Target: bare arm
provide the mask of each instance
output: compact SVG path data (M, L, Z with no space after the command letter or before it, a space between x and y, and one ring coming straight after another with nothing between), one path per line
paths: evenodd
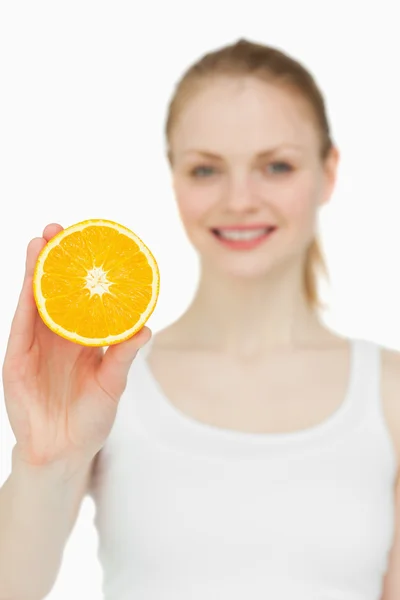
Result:
M11 474L0 490L0 600L41 600L49 593L53 586L58 574L65 545L77 518L82 500L86 491L92 463L83 464L71 478L65 478L62 465L32 466L18 459L13 451L13 464Z
M383 593L380 600L398 600L400 597L400 541L399 524L398 524L400 517L400 479L398 478L396 486L396 519L397 525L393 543L389 559L387 572L385 576Z
M382 393L384 410L387 424L388 424L397 457L400 457L400 353L384 349L383 354ZM395 509L395 528L392 547L390 552L387 571L380 600L399 600L400 596L400 471L398 471L394 493L395 493L394 503Z
M103 446L113 426L120 398L126 387L129 369L138 351L151 338L151 331L144 327L132 337L107 349L78 345L57 335L46 326L38 313L33 293L33 278L38 256L49 240L63 228L57 224L50 224L45 229L42 237L31 240L27 248L24 281L10 331L2 373L6 409L16 440L12 458L12 473L0 490L0 600L41 600L51 590L58 573L65 545L76 519L87 486L91 463Z

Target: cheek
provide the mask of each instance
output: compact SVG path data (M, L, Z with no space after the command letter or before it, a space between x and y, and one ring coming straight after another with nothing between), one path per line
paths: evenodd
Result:
M214 206L218 201L218 191L211 186L197 187L181 184L175 187L175 195L178 208L183 223L188 227L192 226L200 221L205 220Z
M314 179L304 177L302 180L298 180L282 191L277 206L281 215L288 225L299 226L304 223L313 222L318 205L319 190L318 185Z

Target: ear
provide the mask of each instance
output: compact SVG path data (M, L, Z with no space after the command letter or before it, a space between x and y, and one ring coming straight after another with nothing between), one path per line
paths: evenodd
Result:
M340 154L337 147L333 146L329 152L328 156L325 160L323 168L324 172L323 177L323 187L320 200L320 205L326 204L330 199L332 195L335 185L337 177L338 167L340 158Z

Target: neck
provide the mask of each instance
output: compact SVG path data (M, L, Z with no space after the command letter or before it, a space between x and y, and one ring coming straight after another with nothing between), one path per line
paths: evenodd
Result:
M272 349L288 349L326 341L333 336L320 322L317 312L311 308L305 295L303 275L303 261L297 260L279 268L262 278L242 278L222 273L202 263L200 280L193 302L180 320L182 327L196 343L238 356L249 356L267 352Z

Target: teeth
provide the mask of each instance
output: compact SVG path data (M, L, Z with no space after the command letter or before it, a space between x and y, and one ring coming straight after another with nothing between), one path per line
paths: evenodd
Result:
M271 228L261 228L263 229L249 230L216 230L219 236L226 239L236 241L247 241L255 239L264 235L269 232Z

